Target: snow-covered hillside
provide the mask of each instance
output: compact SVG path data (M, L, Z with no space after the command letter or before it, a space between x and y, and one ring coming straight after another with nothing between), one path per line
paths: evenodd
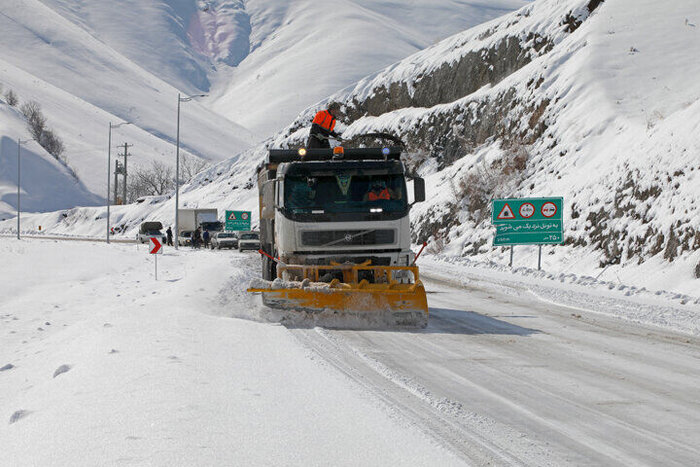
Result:
M699 71L700 34L697 1L675 1L672 10L660 2L621 0L613 2L573 0L541 0L514 13L459 34L398 63L330 98L344 101L352 123L345 136L380 130L399 134L409 143L411 166L428 179L430 201L413 212L418 241L431 240L434 252L505 262L505 250L491 248L490 199L494 197L565 196L566 247L546 248L545 266L564 272L606 273L609 279L642 281L645 285L697 289L700 270L700 218L698 214L700 154L700 82L695 78ZM308 110L273 144L302 145L314 108ZM536 265L531 249L519 247L521 264Z
M501 0L485 3L479 0L422 0L398 5L392 1L368 2L363 0L325 2L322 8L308 0L284 2L269 0L159 0L148 2L129 0L117 2L62 0L7 0L0 7L0 83L3 92L14 91L22 102L38 101L51 127L65 144L68 162L87 189L102 198L106 192L106 137L108 122L133 122L115 132L114 143L133 143L131 168L148 166L154 161L174 166L175 121L178 90L187 94L209 93L207 97L183 105L181 143L184 151L213 162L228 158L249 146L256 138L248 131L268 135L290 122L298 112L334 91L445 36L525 4L529 0ZM63 184L58 180L40 186L35 195L48 201L33 205L37 211L78 204L95 204L88 198L63 197L56 205L57 194L46 187ZM0 120L0 136L13 139L22 135L8 131ZM2 180L11 191L11 179Z
M700 50L699 13L693 0L679 0L672 11L652 0L632 1L539 0L523 9L454 36L385 69L330 97L345 102L348 119L345 136L380 130L400 134L409 144L408 164L428 179L429 200L412 211L417 241L428 240L435 255L472 256L474 260L507 263L507 250L491 247L492 228L488 220L491 197L564 195L566 245L544 248L543 268L552 272L601 275L601 280L614 280L691 293L698 288L697 271L700 254L697 172L700 168L698 61L694 58ZM189 207L248 208L255 212L254 166L266 155L266 148L303 145L311 116L323 102L302 113L288 128L266 142L208 170L183 189L182 203ZM104 209L72 211L66 218L52 213L26 221L27 232L39 225L51 225L54 233L100 235L104 227ZM142 218L155 218L172 223L175 204L170 200L146 206L120 208L116 214L130 236ZM516 265L536 265L536 249L517 247ZM7 231L13 227L8 222L1 227Z
M44 210L55 210L68 208L78 205L88 205L101 203L101 199L88 191L67 167L45 151L38 143L24 139L20 151L22 175L21 185L21 210L32 212ZM5 219L16 215L18 154L17 139L6 136L0 136L0 219ZM4 135L23 135L26 131L24 118L17 110L7 105L0 98L0 119ZM44 195L49 189L54 194L50 198Z
M176 125L177 89L139 66L93 35L80 24L72 22L50 7L50 2L26 1L9 1L2 4L0 47L2 58L0 62L0 79L4 93L11 89L18 95L20 102L37 101L41 106L50 126L65 143L68 161L88 189L101 195L105 192L107 135L109 122L130 121L133 125L121 128L115 135L115 143L128 142L134 144L132 166L147 165L154 160L174 165L174 147ZM182 145L185 150L209 160L221 160L249 146L254 141L248 131L195 102L189 102L182 114ZM13 138L19 135L2 133Z
M258 134L268 136L289 123L301 110L334 92L383 67L430 45L435 41L523 6L529 0L415 0L398 2L394 0L326 0L321 4L314 0L209 1L211 8L199 15L203 34L201 40L220 63L219 35L228 44L239 45L231 39L249 33L247 40L240 41L250 48L244 58L240 52L228 52L226 63L233 64L233 58L240 62L228 72L220 66L222 76L218 76L213 83L214 109L236 121L241 122ZM224 16L237 18L236 27L232 33ZM244 18L248 23L239 25Z

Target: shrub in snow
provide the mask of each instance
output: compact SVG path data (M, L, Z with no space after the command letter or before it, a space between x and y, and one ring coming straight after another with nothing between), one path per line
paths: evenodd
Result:
M133 171L130 176L127 188L127 198L128 202L133 202L137 199L143 196L149 196L162 195L173 190L175 186L175 179L172 168L155 160L149 168L140 168Z
M39 143L46 151L57 159L62 160L61 157L65 151L65 147L61 139L54 134L52 130L44 130L41 135L39 139ZM67 162L64 159L63 162Z
M33 139L39 143L48 153L58 160L66 164L66 162L62 157L65 147L61 139L51 130L47 128L46 119L41 110L40 104L35 101L29 101L21 106L20 110L27 120L28 129Z
M190 182L197 174L205 169L209 166L208 162L197 157L183 154L181 158L180 167L180 183L182 184Z
M17 105L19 101L18 97L15 92L11 89L9 89L5 94L5 99L8 105L12 106L16 106Z
M42 134L46 127L46 119L41 111L40 105L35 101L28 101L20 107L20 110L27 120L27 124L32 138L38 142L40 142Z
M478 223L488 218L490 199L509 197L513 194L524 177L524 173L529 155L524 145L517 145L501 158L491 162L483 162L477 166L458 182L455 192L456 199L462 206L466 208L471 218Z

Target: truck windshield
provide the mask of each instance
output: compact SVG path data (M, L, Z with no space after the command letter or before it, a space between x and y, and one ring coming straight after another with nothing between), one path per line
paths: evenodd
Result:
M212 221L208 222L201 222L201 226L203 230L214 231L219 231L223 230L223 223L222 223L218 221Z
M292 175L285 177L285 207L295 213L312 213L317 210L325 213L354 212L386 212L401 211L405 209L407 204L404 177L400 174L356 175L336 174L338 175Z

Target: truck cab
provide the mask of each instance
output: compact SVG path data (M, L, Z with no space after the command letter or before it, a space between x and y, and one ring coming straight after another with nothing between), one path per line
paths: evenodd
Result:
M379 266L410 266L412 260L409 213L411 206L408 199L405 167L400 158L400 147L334 150L329 149L307 150L271 150L268 161L258 168L258 178L261 219L260 223L261 247L264 252L284 263L301 265L368 264ZM263 257L263 278L269 280L276 278L275 261ZM414 177L414 203L425 200L424 181Z

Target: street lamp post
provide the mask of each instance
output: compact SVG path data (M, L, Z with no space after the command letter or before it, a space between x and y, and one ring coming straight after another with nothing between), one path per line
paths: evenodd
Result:
M19 137L17 140L18 147L17 160L18 169L17 176L17 237L18 241L21 238L20 233L20 211L21 213L20 204L20 193L21 171L21 159L20 155L21 151L21 145L31 140L21 140Z
M183 97L178 92L177 115L176 149L176 173L175 212L175 232L174 245L175 249L179 249L179 166L180 168L179 159L179 150L180 128L180 112L181 102L188 102L197 97L204 97L208 95L202 94L187 97Z
M107 217L106 241L109 245L110 241L110 182L111 178L110 174L111 156L111 137L112 129L120 127L120 126L130 124L130 122L124 122L114 125L109 121L108 151L107 170L107 190L106 195Z

